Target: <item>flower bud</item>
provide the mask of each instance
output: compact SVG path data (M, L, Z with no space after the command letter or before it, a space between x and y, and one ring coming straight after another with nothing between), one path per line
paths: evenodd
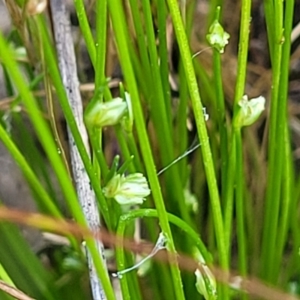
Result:
M206 300L213 300L217 299L217 288L216 281L214 276L206 264L203 257L202 256L198 250L199 249L194 249L194 256L198 261L199 259L199 266L196 270L195 272L196 280L196 288L199 293L203 295Z
M117 174L111 179L103 189L103 192L106 198L113 198L121 205L127 205L125 206L132 205L141 204L150 193L151 192L148 185L146 178L140 173L135 173L127 176L123 175Z
M115 125L121 120L125 113L127 109L127 104L120 98L118 97L106 102L96 102L94 106L90 108L88 112L85 116L85 122L91 126L100 128L107 126Z
M43 13L46 10L47 6L47 0L29 0L26 5L26 9L29 15L33 16L34 15Z
M207 300L212 300L217 299L216 282L214 277L207 265L202 265L201 268L201 272L199 268L195 271L196 281L196 288L199 293Z
M244 126L248 126L251 125L258 119L262 112L265 108L265 98L262 96L248 100L248 96L244 95L242 99L239 101L238 106L239 104L239 109L236 115L234 122L234 127L236 128L240 128Z
M219 24L218 20L215 20L209 29L209 32L206 36L207 39L209 44L221 53L224 53L224 47L228 44L228 40L230 37L230 35L226 32L224 30L220 23Z

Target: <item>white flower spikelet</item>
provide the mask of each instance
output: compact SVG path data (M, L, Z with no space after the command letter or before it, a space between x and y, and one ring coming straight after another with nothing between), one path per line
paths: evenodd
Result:
M203 295L203 297L207 300L216 300L217 298L217 287L216 280L213 274L207 265L203 257L197 248L193 249L193 257L199 261L199 266L196 270L195 273L196 279L196 283L195 285L198 292Z
M86 117L86 122L87 120L88 124L93 124L94 127L98 127L99 128L107 126L115 125L121 120L125 113L127 108L127 106L126 102L124 102L122 98L118 97L106 102L97 102L91 109Z
M151 192L149 188L148 183L145 177L140 173L135 173L127 176L123 175L117 174L111 179L103 189L103 192L106 198L113 198L121 205L127 205L125 206L131 205L142 204L145 199Z
M201 268L201 272L198 268L195 272L196 280L196 288L199 293L203 295L206 300L218 299L217 298L217 294L216 281L213 275L210 270L206 265L202 265Z
M252 125L259 117L264 109L265 109L265 98L262 96L248 100L248 96L244 95L238 104L239 106L239 110L235 119L234 123L235 127L240 127Z
M224 53L224 49L227 44L230 37L230 35L226 32L218 21L219 20L215 20L209 29L209 32L206 37L210 45L220 52L220 53Z

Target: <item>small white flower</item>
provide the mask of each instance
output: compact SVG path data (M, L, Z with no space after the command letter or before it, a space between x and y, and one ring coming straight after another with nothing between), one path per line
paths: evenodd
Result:
M265 108L265 98L262 96L248 100L248 96L244 95L242 99L240 100L238 104L239 106L239 110L234 121L234 126L237 128L252 125L258 118L261 114L262 112Z
M28 14L32 16L34 15L43 13L47 7L47 0L28 0L26 4L26 10Z
M217 287L215 278L208 266L207 266L203 257L197 248L194 248L193 253L194 251L193 255L199 262L199 268L196 269L195 273L196 279L196 283L195 285L198 292L203 295L206 300L213 300L217 299Z
M118 97L106 102L98 102L90 109L88 113L85 117L85 121L90 125L94 127L102 127L114 125L121 121L122 118L126 112L127 108L126 102L121 98Z
M214 277L207 265L202 265L201 268L201 272L198 268L195 272L196 280L196 288L199 293L203 295L206 300L218 299L217 298L216 282Z
M216 49L221 53L225 52L224 51L225 46L228 44L228 41L230 37L230 35L226 32L218 21L219 20L215 20L212 24L209 29L209 33L206 36L207 39L210 45Z
M151 192L148 185L146 178L140 173L135 173L127 176L123 175L117 174L111 179L103 189L104 195L108 198L114 198L120 205L124 205L128 206L129 205L142 204L145 199Z

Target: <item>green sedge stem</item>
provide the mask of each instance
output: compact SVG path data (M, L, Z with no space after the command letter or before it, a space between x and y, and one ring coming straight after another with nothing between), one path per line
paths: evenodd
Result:
M264 279L275 281L274 266L276 248L276 241L281 194L281 182L283 174L284 132L285 123L280 123L286 121L286 110L287 90L281 92L281 86L287 82L287 77L282 75L283 65L282 49L283 41L283 3L279 2L274 2L274 15L276 22L268 25L271 30L273 25L274 35L273 43L270 47L273 54L272 67L273 73L271 97L269 139L268 156L269 160L268 169L266 199L262 249L262 256L261 273ZM289 65L284 61L285 67Z
M96 49L94 40L91 31L89 23L87 17L85 9L83 0L74 0L74 3L81 31L85 40L90 59L94 67L96 68ZM101 2L106 2L104 1L98 1Z
M188 86L194 112L199 139L201 142L201 146L204 166L206 174L210 195L210 199L214 222L221 266L226 269L228 268L228 262L225 245L223 224L220 201L216 178L210 145L203 113L203 109L196 79L189 46L180 14L177 1L173 0L167 0L179 46L182 60L183 67L185 71ZM226 297L222 299L228 298Z
M273 78L272 82L271 105L269 151L269 156L268 176L266 200L266 214L264 226L262 252L262 276L266 279L276 283L278 274L274 269L278 270L280 261L276 260L276 256L278 241L278 225L280 220L281 210L285 211L285 200L282 204L282 194L287 186L281 184L282 180L286 180L285 173L286 156L285 143L290 139L286 136L287 108L287 99L290 51L291 43L290 39L293 13L293 1L291 1L283 8L283 3L279 2L274 3L274 19L277 21L273 24L269 24L269 30L273 25L274 37L273 43L270 47L273 54L272 60ZM280 225L285 227L285 223ZM285 18L283 25L283 16Z
M237 152L236 150L237 155L236 162L236 204L237 226L237 232L238 244L239 252L238 250L239 262L239 270L242 276L247 276L247 263L246 265L247 260L245 230L245 213L244 204L245 200L244 189L243 157L242 152L242 142L241 131L239 130L236 134L236 144Z
M119 56L122 68L128 89L131 96L136 125L137 132L140 144L142 154L145 164L152 192L156 207L159 213L159 219L162 230L168 237L169 245L168 243L169 249L173 254L175 251L175 247L173 241L171 232L158 180L151 151L141 106L139 99L139 95L133 69L131 62L127 37L128 35L125 30L126 26L125 18L120 0L110 0L109 5L110 13L114 29ZM184 299L184 295L182 287L182 283L177 261L173 260L170 267L175 291L177 299Z
M239 43L238 64L237 77L235 89L234 108L233 121L237 115L238 109L238 104L244 94L248 53L249 39L249 30L251 19L251 0L243 0L241 10L241 19ZM232 131L233 129L232 140L230 158L228 162L228 168L226 188L225 194L226 198L225 229L227 248L228 250L230 246L230 236L232 228L232 214L234 199L233 201L234 193L233 189L234 187L234 182L236 179L237 165L236 161L237 157L242 157L242 146L240 142L239 143L241 133L234 128L234 124L232 124ZM238 188L243 188L243 182L240 177L239 182L242 186ZM244 173L240 170L240 175ZM240 165L239 168L243 168Z

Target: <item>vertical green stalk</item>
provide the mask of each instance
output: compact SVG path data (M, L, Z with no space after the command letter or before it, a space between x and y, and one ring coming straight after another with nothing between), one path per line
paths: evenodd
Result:
M162 84L166 80L162 81L158 61L159 57L157 51L153 27L154 27L152 19L151 9L149 0L142 0L142 4L144 12L144 19L148 45L149 60L150 64L153 87L150 104L151 113L159 143L160 145L164 145L164 149L160 153L164 165L167 165L170 161L170 159L174 159L173 142L172 143L173 133L171 125L171 109L170 100L168 103L168 99L164 99L164 92ZM170 209L179 208L180 214L184 220L191 224L190 216L186 208L180 177L178 173L178 168L176 165L170 169L169 172L165 174L167 195L169 201L172 205L166 206ZM165 57L160 57L160 60L167 59L167 56ZM162 54L167 55L167 53L163 52ZM161 41L164 43L167 41Z
M207 179L214 222L221 267L227 270L228 266L228 262L225 245L223 222L219 195L210 145L203 113L203 109L194 70L189 46L180 14L177 1L173 0L167 0L173 23L181 55L183 67L185 71L188 86L192 102L196 123L199 139L201 141L203 160L205 170ZM228 295L224 294L219 296L223 299L227 299Z
M244 184L243 181L244 175L242 166L239 166L239 174L236 173L237 163L243 163L242 155L241 130L236 130L233 123L232 132L232 141L231 150L236 152L230 153L230 157L227 168L228 169L225 195L226 195L225 223L226 245L227 249L229 249L232 226L232 220L233 200L234 194L233 190L234 186L234 181L238 177L241 190ZM241 8L241 16L240 33L239 42L238 65L234 104L234 112L233 121L236 116L238 111L238 104L244 93L245 86L249 39L249 30L251 18L251 0L243 0ZM239 201L243 201L242 197L236 200ZM242 207L241 203L237 206ZM240 160L237 162L237 157Z
M228 156L227 155L227 130L225 114L225 104L223 88L222 80L221 63L221 59L220 52L213 48L213 64L215 81L216 91L216 102L217 118L220 137L221 167L221 171L222 187L225 187L225 175L226 177L225 171L226 169Z
M154 32L153 28L154 26L152 19L152 14L149 0L143 0L141 1L144 14L143 15L143 20L145 24L145 32L147 39L148 52L150 65L150 70L153 80L152 84L153 84L155 98L160 99L154 102L158 107L152 107L151 110L154 119L158 117L160 113L166 116L171 112L167 111L164 96L162 84L161 76L158 63L158 56ZM161 119L161 130L166 133L171 133L171 124L170 115L169 117ZM166 136L167 139L171 139L171 135ZM173 144L171 142L167 142L168 146Z
M276 15L275 17L274 14L274 1L272 0L264 0L264 9L266 21L267 33L268 40L269 50L271 61L272 63L274 59L274 51L273 46L276 42L276 36L274 32L274 29L275 19L277 23Z
M95 45L96 53L95 76L95 84L94 97L96 97L100 94L99 90L105 82L106 41L107 41L106 35L107 31L107 0L101 1L96 1L96 40ZM101 174L102 170L99 161L102 151L102 128L87 128L89 132L90 139L93 140L92 145L92 156L93 164L100 183ZM96 101L102 102L103 100L102 94ZM91 134L95 136L91 138ZM106 170L106 165L105 168L104 173Z
M299 266L299 249L298 245L300 244L300 224L298 214L298 202L299 197L296 198L294 193L293 192L293 197L290 199L292 200L290 204L290 224L291 235L295 245L293 249L293 252L290 259L289 264L287 268L287 278L289 279L295 276L295 274L298 274Z
M171 125L172 119L172 102L170 89L169 78L169 70L168 63L169 63L168 59L164 59L169 57L168 53L167 44L167 32L166 28L167 22L166 23L167 17L167 10L165 1L156 1L161 2L156 5L157 8L158 28L158 35L159 43L158 48L160 60L160 64L159 66L163 92L164 96L164 100L167 114L168 121Z
M151 71L148 53L146 43L146 39L145 34L143 30L144 26L142 26L143 22L140 14L140 8L136 1L134 0L129 0L130 4L133 21L136 33L139 57L140 55L141 65L144 71L143 74L144 78L143 78L147 83L147 85L151 84L152 85Z
M234 129L231 139L231 144L229 150L230 155L229 157L228 164L226 172L225 192L224 193L225 200L224 221L224 233L225 237L226 247L228 258L230 257L231 242L232 222L233 215L234 199L234 186L236 178L236 173L237 145L236 147L237 139L237 134Z
M236 177L235 181L236 185L236 207L237 229L238 251L238 255L239 271L241 275L246 276L247 274L247 249L245 233L245 214L244 201L245 203L244 186L245 182L244 181L243 158L242 147L242 139L241 134L239 131L236 135L236 148L237 148L236 152L237 156L236 161ZM243 294L243 299L247 298L246 294Z
M286 241L287 231L288 231L290 211L293 196L292 190L292 186L295 186L295 182L293 176L292 177L293 161L291 155L290 139L288 127L287 112L284 115L284 131L284 144L283 177L284 179L282 183L282 202L280 212L280 217L277 237L278 245L277 257L275 260L278 264L274 275L279 275L280 262ZM288 86L289 66L291 43L290 39L291 35L293 21L294 7L294 0L286 2L285 10L284 29L284 36L285 42L282 51L282 56L280 88L279 102L283 104L281 109L286 109L285 100L288 93Z
M289 144L289 140L288 133L286 129L287 119L287 104L289 64L291 42L290 40L294 5L294 1L287 1L283 11L283 4L279 2L274 3L274 14L275 24L269 24L270 31L272 29L271 25L274 25L273 30L275 39L274 44L269 46L273 51L273 56L272 65L273 75L271 101L271 105L269 151L269 163L266 202L265 214L266 214L264 226L262 252L262 276L266 279L275 282L278 275L278 270L280 262L277 255L278 247L283 247L286 225L286 216L290 200L289 186L291 183L287 181L287 177L291 176L290 170L285 166L289 163L289 151L286 144ZM279 253L283 250L279 248Z
M119 54L120 61L128 89L131 96L136 125L137 134L139 139L142 154L145 164L155 204L158 211L160 225L162 230L166 235L168 239L168 250L175 254L175 248L162 196L156 172L148 138L141 106L139 99L139 95L129 53L128 40L126 40L126 36L128 36L125 31L126 26L125 17L123 11L122 5L120 0L109 0L109 9L115 34L116 41ZM178 266L178 262L172 259L170 267L174 286L174 290L176 295L176 299L184 299L184 295L180 273Z
M178 110L178 114L176 119L177 127L177 138L176 142L178 143L178 154L184 153L188 146L188 137L186 125L187 114L188 100L188 89L186 80L183 67L180 61L179 68L179 75L180 85L179 96L180 100ZM178 164L179 173L181 177L182 184L186 185L187 179L187 156L181 160Z
M141 158L137 148L137 146L135 142L134 137L132 133L131 132L128 136L128 141L127 139L128 145L128 147L131 154L133 154L134 158L135 170L139 172L143 172L143 167L141 162Z
M275 261L274 266L274 279L279 274L281 266L281 261L283 256L284 250L286 244L286 240L288 232L290 219L289 217L291 212L290 209L292 201L293 194L292 193L292 186L294 186L294 182L292 174L293 162L291 155L290 141L289 137L288 128L286 125L285 129L284 152L284 161L285 161L284 165L283 174L284 180L282 183L282 200L280 210L279 224L278 228L277 237L277 248ZM284 124L288 124L287 122Z
M277 250L276 243L281 192L281 181L283 178L284 130L286 117L287 90L281 91L282 84L286 85L287 77L282 77L282 70L288 67L288 61L282 61L283 30L283 3L277 0L274 4L274 20L277 21L269 25L269 29L274 31L274 44L270 45L271 52L273 52L272 69L273 72L271 98L268 155L269 160L266 197L264 225L262 244L261 271L262 277L266 280L274 280L274 274L275 254Z
M243 0L241 8L241 18L240 31L239 42L238 63L237 78L235 90L234 109L234 115L236 114L238 103L241 100L244 93L246 77L247 62L248 54L249 37L249 33L251 18L251 0Z
M180 58L178 70L179 70L179 81L180 85L179 92L179 105L177 109L176 122L176 126L177 126L175 134L177 139L174 139L177 145L178 153L176 154L180 155L185 152L188 147L188 141L187 118L188 107L189 95L187 83L182 63ZM185 156L178 164L179 173L181 178L182 186L184 189L188 182L189 176L190 174L188 166L188 160ZM193 18L197 3L198 2L191 2L187 12L187 17L185 26L187 36L190 36L192 29L194 19Z
M87 48L89 55L89 56L94 67L96 66L96 58L97 54L96 53L96 49L94 41L89 24L86 13L83 0L74 0L74 3L78 19L82 34L86 43ZM102 2L103 4L107 1L96 1L98 2Z
M225 113L225 103L224 96L222 79L221 62L221 56L220 51L214 48L213 51L213 60L214 82L216 90L216 102L217 120L220 137L220 143L221 165L221 174L222 198L224 198L225 185L227 161L228 160L227 139L227 133ZM216 12L215 20L219 20L220 16L220 7L217 7Z
M96 1L96 38L95 45L96 53L95 76L95 95L99 88L104 84L105 80L105 72L106 50L106 45L107 37L106 39L107 31L107 0Z

